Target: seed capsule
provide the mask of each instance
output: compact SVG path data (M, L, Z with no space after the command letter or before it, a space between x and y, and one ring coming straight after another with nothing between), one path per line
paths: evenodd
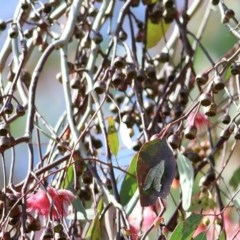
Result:
M150 65L150 67L149 65L146 69L146 72L147 76L151 79L155 79L156 77L156 71L155 67Z
M1 136L0 139L0 152L2 152L9 148L11 145L10 146L10 141L8 137L4 136Z
M240 129L238 128L236 132L234 137L236 140L240 140Z
M207 175L205 175L200 179L199 184L200 187L208 187L214 180L215 182L216 177L214 172L213 171L209 171L205 174Z
M226 9L225 13L224 11L225 16L229 19L233 18L235 16L235 12L231 9Z
M142 145L143 144L139 141L135 141L137 142L133 142L132 147L134 151L139 151Z
M150 14L149 17L152 23L159 23L161 21L163 12L164 12L164 8L162 2L156 2L154 5Z
M6 136L9 132L9 126L5 123L1 123L0 126L0 136Z
M5 21L1 19L0 20L0 31L4 31L6 29L7 25Z
M98 81L94 83L94 90L95 90L97 94L101 94L105 92L106 88L106 83L103 81L98 82L100 81Z
M27 70L23 70L21 71L20 80L27 86L29 86L31 81L31 75Z
M239 64L234 62L231 66L231 73L232 75L236 75L240 74L240 65Z
M227 128L223 130L222 131L220 134L220 138L225 139L223 140L228 140L231 134L231 130L230 132L229 128Z
M156 61L159 61L160 63L164 63L169 61L169 53L163 52L162 52L155 57Z
M122 69L126 64L126 60L122 57L119 56L115 58L113 62L114 67L118 69Z
M53 231L56 233L61 233L63 230L63 225L58 221L54 221L53 224Z
M101 34L102 33L96 32L95 32L92 38L92 39L96 44L100 44L103 40L103 38Z
M143 70L141 69L140 68L137 72L136 80L140 82L144 81L145 79L145 74Z
M187 96L179 95L178 98L178 102L183 105L186 105L188 102L188 96L186 95Z
M16 205L16 206L12 208L9 214L10 217L15 218L20 218L21 214L21 212L19 208L20 207Z
M132 8L133 7L137 7L139 5L140 1L141 0L132 0L131 3Z
M137 74L135 66L133 64L129 64L128 66L127 64L126 71L126 79L132 80L132 79L136 78Z
M33 29L26 29L23 34L24 34L25 38L30 39L32 37L33 33Z
M186 138L191 140L194 139L195 139L197 133L197 129L196 126L192 125L189 126L188 125L184 132L184 134Z
M222 121L223 124L229 124L231 120L231 118L229 114L227 113L226 112L223 116Z
M13 23L12 23L10 28L9 31L9 37L12 38L17 38L18 36L18 29L17 24Z
M4 113L7 114L11 114L13 111L13 106L11 102L12 101L7 101L4 107Z
M121 82L123 82L124 78L125 80L125 76L121 71L117 71L113 74L112 78L112 82L116 88Z
M206 106L204 113L205 111L205 115L210 116L208 117L212 117L216 115L217 107L215 103L211 103L211 106L210 104L207 108Z
M224 15L222 19L222 23L228 23L230 19L234 17L235 16L235 12L231 9L226 9L224 13Z
M21 7L23 11L27 10L28 9L30 4L26 1L24 1L21 3Z
M29 217L29 215L26 221L26 232L28 233L32 231L39 231L41 228L41 223L39 219L37 217L36 219L32 217Z
M207 93L202 93L199 100L200 100L201 105L205 107L209 106L209 104L210 106L212 102L212 98L211 94Z
M74 78L72 81L71 86L73 89L80 89L81 83L79 79L78 78Z
M24 116L25 114L25 109L21 104L17 104L16 111L17 115L20 116Z
M171 146L173 149L177 149L180 145L181 140L178 134L174 134L168 137L168 141Z
M165 7L166 8L173 8L174 6L174 1L172 0L163 0L163 4Z
M126 40L128 36L126 32L123 30L123 29L119 31L119 38L121 41L125 41Z
M43 9L44 13L49 14L52 10L53 9L51 5L52 4L46 3L45 2Z
M213 82L213 86L214 90L219 91L223 89L224 89L225 85L222 80L222 78L218 75L216 76L215 77Z
M212 0L212 4L214 5L218 5L219 4L219 0Z
M205 85L203 84L207 83L208 79L208 74L206 73L201 74L197 75L195 79L198 84L201 85Z
M197 152L191 151L187 151L189 152L185 152L184 154L188 159L194 163L196 163L200 162L202 158L200 156Z

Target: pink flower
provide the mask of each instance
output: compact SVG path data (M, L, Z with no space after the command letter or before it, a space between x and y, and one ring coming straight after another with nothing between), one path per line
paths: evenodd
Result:
M47 187L47 191L43 190L39 190L37 193L30 195L27 199L27 211L35 211L40 215L47 217L48 216L52 216L54 220L55 219L66 216L67 212L67 208L75 198L75 197L71 191L67 190L56 190L55 188L51 187Z
M131 239L132 240L137 240L141 232L144 232L153 224L157 217L156 213L153 211L153 207L151 206L142 208L139 202L138 202L135 207L131 214L129 215L128 220L130 225Z
M203 219L209 219L207 220L207 224L208 225L204 224L204 220L203 221L198 227L195 231L193 237L194 238L202 232L206 232L206 235L207 239L216 239L216 237L220 235L221 227L217 225L219 220L221 222L218 224L221 224L222 220L214 215L216 214L214 211L210 210L203 214L209 214L211 215L206 215ZM239 231L240 227L239 223L235 222L232 218L231 220L230 211L226 210L223 215L224 221L224 227L226 231L226 240L240 239L240 233Z
M207 118L203 113L199 112L195 113L197 112L191 112L188 117L187 120L187 124L188 126L192 126L193 125L197 127L197 129L200 129L206 126L208 126L209 122Z

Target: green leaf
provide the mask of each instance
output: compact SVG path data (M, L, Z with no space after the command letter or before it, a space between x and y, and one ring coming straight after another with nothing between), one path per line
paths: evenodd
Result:
M120 196L122 205L125 206L129 201L132 197L137 189L137 182L136 177L134 177L136 172L137 156L137 154L135 154L131 162L127 171L130 174L126 174L123 180L120 191Z
M197 235L194 239L195 240L207 240L206 236L206 232L201 232L201 233Z
M100 198L98 202L97 208L98 212L102 212L104 208L104 202L102 198Z
M158 23L152 23L151 20L148 19L147 24L147 32L146 41L146 45L148 49L154 47L162 38L169 28L170 26L170 24L166 24L164 20L162 20Z
M168 240L177 240L175 239L181 240L183 227L183 222L179 223L172 233L170 239Z
M87 220L91 219L91 215L87 215L89 214L83 205L81 199L78 197L72 201L72 204L74 209L77 213L77 219L82 220ZM68 187L68 191L69 190L73 192L75 192L73 185L74 184L70 184ZM67 218L71 219L75 219L75 218L74 214L71 214L67 216L69 217Z
M165 198L168 196L173 179L176 173L176 162L173 153L166 140L155 139L155 140L145 143L141 148L138 154L137 167L137 179L139 190L140 202L143 207L148 206L154 204L158 197Z
M185 220L183 223L182 239L186 240L188 239L190 240L193 234L200 223L202 219L202 215L200 214L193 214Z
M108 120L108 131L107 135L108 143L111 153L115 156L117 156L119 148L119 141L117 131L115 126L114 119L111 117L109 117Z
M191 240L193 234L200 223L202 218L202 215L198 214L193 214L183 222L179 223L173 232L170 238L170 240Z
M61 188L68 188L71 183L73 183L74 179L74 176L73 165L70 165L67 170L67 173L61 185Z
M225 235L222 230L220 234L219 240L226 240Z
M103 201L103 199L101 198L98 203L97 208L98 213L96 214L94 209L91 209L93 210L92 212L89 208L89 214L93 213L92 214L92 216L95 212L95 216L91 219L93 219L93 221L91 221L91 225L88 230L86 235L86 239L89 240L100 240L101 238L101 224L99 211L100 212L102 211L104 206Z
M172 233L170 239L170 240L174 240L178 239L181 240L183 227L183 223L181 223L183 222L179 223Z
M226 71L225 69L223 76L223 79L228 80L229 80L232 75L231 71L231 67L228 67Z
M234 190L236 190L240 182L240 177L239 179L240 173L240 167L236 169L233 174L229 182L231 186L232 186Z
M96 214L95 218L94 219L91 223L91 225L89 229L88 230L86 237L87 240L100 240L101 238L101 228L100 223L99 214Z
M179 153L177 162L180 179L180 184L182 191L182 206L184 210L188 210L191 204L192 192L194 180L194 172L191 161L184 156L183 154Z

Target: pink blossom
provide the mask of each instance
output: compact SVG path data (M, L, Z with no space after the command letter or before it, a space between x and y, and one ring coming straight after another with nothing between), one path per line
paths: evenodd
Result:
M191 112L188 117L187 120L187 124L188 126L192 126L193 125L197 127L197 129L200 129L206 126L208 126L209 122L207 118L204 113L199 112L195 113L197 112Z
M54 220L55 219L66 216L67 212L67 208L75 198L75 197L71 191L67 190L56 190L55 188L51 187L47 187L47 191L43 190L39 190L37 193L30 195L27 199L27 211L34 211L38 213L38 214L46 217L48 216L52 216Z
M128 220L130 225L131 239L132 240L137 240L141 232L144 232L153 224L157 217L156 213L153 211L153 207L151 206L142 208L139 202L138 202L135 207L131 214L129 215Z
M206 226L203 221L198 227L194 233L193 238L194 238L202 232L206 232L206 235L207 239L216 239L219 234L220 234L221 228L217 223L219 221L221 222L222 220L213 215L217 214L214 211L210 210L203 214L209 214L211 215L207 215L203 218L207 218L209 222L208 222L207 226ZM226 240L239 239L240 239L240 233L239 231L240 227L239 223L235 222L232 218L231 220L230 212L226 210L223 215L224 219L224 227L226 230Z

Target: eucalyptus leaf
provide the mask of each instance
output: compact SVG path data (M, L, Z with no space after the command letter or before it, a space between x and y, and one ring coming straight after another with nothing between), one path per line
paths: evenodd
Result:
M196 229L199 225L202 219L202 215L200 214L193 214L189 216L183 223L182 239L185 240L191 239L193 234L194 233Z
M119 149L119 143L118 134L116 129L115 124L113 117L109 117L108 120L108 130L107 137L108 143L111 153L115 156L117 156Z
M201 232L201 233L197 235L194 239L195 240L207 240L206 233L207 232Z
M240 192L238 191L235 193L232 194L236 197L233 199L233 202L236 207L236 208L240 209Z
M193 214L184 221L179 223L171 235L170 240L191 240L194 233L196 229L200 223L202 219L202 215L200 214Z
M168 196L173 179L176 174L176 162L172 150L165 139L155 139L144 144L141 148L138 154L137 167L137 178L139 190L140 202L143 207L148 206L154 204L158 197L165 198Z
M178 154L178 158L177 163L180 179L180 184L182 191L182 206L184 210L188 210L191 204L192 192L194 180L194 172L191 161L189 159L179 152Z
M70 165L67 170L67 174L66 174L64 179L61 184L61 188L68 188L71 184L72 182L73 184L74 178L74 172L73 165Z
M123 180L120 191L120 196L122 205L125 206L133 196L137 189L137 182L136 177L134 177L136 173L137 155L136 153L131 161L131 162L127 171L129 174L126 173L126 174Z
M240 173L240 167L238 167L233 173L233 174L229 182L231 186L232 186L234 190L236 190L240 182L240 177L239 179Z
M181 240L182 238L183 223L181 223L183 222L179 223L172 233L171 236L169 240L177 240L175 239Z
M91 219L91 217L83 205L81 200L78 198L77 198L71 203L73 204L73 208L77 211L77 219L82 220L87 220ZM69 216L70 219L74 219L74 218L73 214ZM79 217L81 218L78 218Z
M147 25L147 48L151 48L157 45L157 44L163 37L165 33L166 33L170 26L170 24L166 24L163 19L158 23L151 23L153 22L149 19L148 18Z
M100 223L99 214L96 214L94 219L91 223L91 225L89 229L88 230L86 237L86 239L91 240L100 240L101 238L101 227Z

